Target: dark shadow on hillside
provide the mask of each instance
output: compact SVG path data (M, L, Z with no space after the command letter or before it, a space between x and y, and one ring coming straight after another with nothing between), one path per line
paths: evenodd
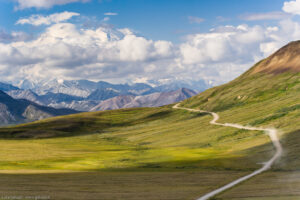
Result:
M281 143L283 147L283 154L280 160L280 162L277 162L274 167L274 169L279 170L287 171L294 170L300 170L300 162L299 158L300 146L300 128L299 130L286 134L285 134L281 140Z
M106 129L110 128L131 126L139 124L146 123L157 120L163 120L168 118L173 114L174 110L167 108L161 108L158 110L153 109L153 111L149 108L133 108L131 109L123 109L110 111L89 113L83 113L76 115L72 115L61 117L49 119L27 124L25 124L13 127L6 127L0 128L0 138L7 139L15 139L38 138L44 138L63 137L83 135L99 133L105 132ZM139 116L137 118L135 115L136 112ZM127 112L129 114L127 117Z

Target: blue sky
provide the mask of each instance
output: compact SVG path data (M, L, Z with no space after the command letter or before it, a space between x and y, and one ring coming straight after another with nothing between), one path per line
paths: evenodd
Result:
M85 3L80 2L63 5L54 6L50 9L32 8L16 11L14 8L17 4L11 1L3 0L0 3L0 28L8 31L19 30L25 30L34 33L39 30L21 26L16 26L15 22L20 18L36 14L48 15L52 13L67 11L78 12L83 16L94 17L100 22L104 17L104 13L111 12L118 13L118 16L111 17L109 23L120 28L125 27L129 27L144 36L156 40L168 40L178 42L184 35L192 33L209 31L212 27L229 24L234 25L243 23L254 24L263 24L267 21L250 22L240 19L241 15L253 13L262 13L276 11L281 11L283 1L281 0L215 0L125 0L105 0L101 1L97 0ZM199 24L189 22L189 16L204 18L203 22ZM273 20L267 20L270 24ZM223 18L223 20L218 19Z
M0 70L3 72L0 77L3 81L16 82L25 79L36 81L55 78L64 79L78 79L105 80L115 82L146 82L150 80L162 81L179 80L204 80L213 84L221 84L234 78L245 71L256 62L272 53L282 46L291 41L300 39L300 0L129 0L57 0L53 1L43 0L0 0Z

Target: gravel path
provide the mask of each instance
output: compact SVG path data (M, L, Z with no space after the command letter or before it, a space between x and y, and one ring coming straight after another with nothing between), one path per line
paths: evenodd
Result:
M265 171L269 170L275 161L281 156L282 152L282 147L279 140L278 136L278 132L276 129L270 128L264 128L247 126L243 126L238 124L226 123L217 123L219 116L217 113L205 111L194 109L179 107L179 103L172 107L175 109L179 109L186 110L193 112L208 113L212 115L214 119L209 123L211 124L221 126L231 127L240 129L251 130L256 130L263 131L268 134L273 144L276 149L276 151L272 158L266 162L265 162L261 168L256 170L250 174L240 178L222 187L210 192L203 196L197 199L198 200L206 200L213 197L218 194L240 183Z

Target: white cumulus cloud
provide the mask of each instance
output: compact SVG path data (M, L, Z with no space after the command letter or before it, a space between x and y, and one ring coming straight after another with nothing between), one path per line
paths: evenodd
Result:
M247 25L231 26L221 26L214 29L207 33L200 33L187 36L186 41L179 45L180 57L175 59L178 66L180 66L186 72L181 72L181 76L200 77L218 84L231 80L246 70L257 62L273 53L288 42L300 39L300 23L293 21L290 19L280 21L276 26L251 26Z
M185 43L181 44L180 49L182 56L183 63L188 64L194 64L198 63L207 64L213 63L232 62L238 63L239 62L244 62L247 60L251 60L255 57L258 57L260 53L259 48L259 44L265 40L267 36L266 36L262 27L258 26L250 27L246 25L241 25L236 27L232 26L222 27L213 30L209 33L189 35Z
M36 26L45 25L49 25L55 23L57 23L69 20L70 19L75 16L79 16L80 15L79 13L64 11L66 12L59 13L55 13L48 16L36 15L32 15L28 18L22 18L17 21L16 24L30 24Z
M292 1L288 1L284 2L283 9L282 7L283 11L285 11L287 13L293 14L296 15L300 15L300 0L294 0Z
M28 40L32 37L24 32L13 32L9 33L2 30L2 32L0 29L0 42L7 42L24 41Z
M272 53L289 42L300 38L300 23L289 18L275 23L271 26L256 25L252 26L244 24L236 26L219 26L207 32L188 35L180 44L174 44L169 41L148 39L137 34L127 28L118 29L107 26L95 28L80 28L71 23L55 23L48 26L45 31L33 39L27 40L14 39L8 42L0 42L0 58L1 80L10 81L24 79L50 79L54 77L64 79L116 80L116 81L133 80L141 77L150 80L177 78L184 79L203 79L218 84L231 80L249 68L256 62Z
M46 78L45 76L84 78L118 77L123 77L131 73L144 73L150 69L155 70L158 63L162 63L164 59L169 59L172 55L172 43L165 41L153 41L136 35L128 29L110 29L101 27L96 29L78 29L74 24L66 23L57 23L47 28L45 32L35 39L27 42L14 42L6 44L0 42L0 66L7 69L12 67L19 71L16 75L10 68L11 76L25 77L30 76L40 78Z

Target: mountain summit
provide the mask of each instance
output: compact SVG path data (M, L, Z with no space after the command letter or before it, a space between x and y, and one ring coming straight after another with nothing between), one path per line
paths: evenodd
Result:
M274 74L278 74L284 72L300 72L300 41L295 41L290 43L283 47L273 54L267 58L258 63L251 69L249 70L250 74L263 73Z

